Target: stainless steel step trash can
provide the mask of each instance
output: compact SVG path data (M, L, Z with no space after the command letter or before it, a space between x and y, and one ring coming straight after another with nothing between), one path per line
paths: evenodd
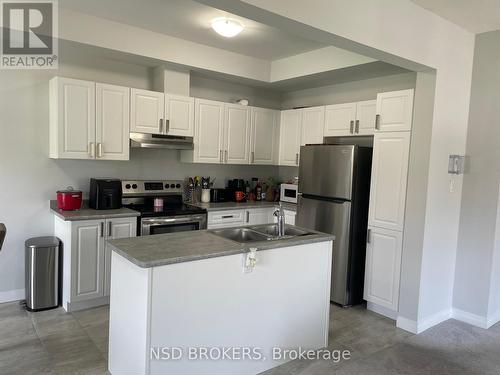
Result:
M60 240L56 237L38 237L29 239L25 243L25 276L26 308L30 311L37 311L49 309L57 307L59 302L59 260Z

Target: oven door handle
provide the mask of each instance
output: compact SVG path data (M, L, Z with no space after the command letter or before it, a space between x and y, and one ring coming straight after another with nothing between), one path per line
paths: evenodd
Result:
M197 222L202 220L205 218L202 216L191 216L189 217L165 218L160 218L142 219L142 224L151 225L159 225L172 223L176 223Z

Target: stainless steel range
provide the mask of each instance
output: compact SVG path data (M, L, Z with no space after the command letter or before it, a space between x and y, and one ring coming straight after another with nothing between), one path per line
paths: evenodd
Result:
M141 180L129 181L123 180L122 185L123 195L122 202L123 206L139 211L142 214L138 218L138 235L149 235L206 229L207 225L207 214L206 210L195 206L184 204L182 198L183 182L178 180L155 180L145 181Z

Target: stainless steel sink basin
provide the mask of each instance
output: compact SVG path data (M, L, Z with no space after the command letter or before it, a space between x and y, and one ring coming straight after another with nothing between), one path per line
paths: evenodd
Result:
M268 236L266 235L247 228L230 228L226 229L222 229L212 230L211 232L216 235L238 242L243 243L262 241L268 240Z
M278 226L275 224L268 224L270 225L252 227L251 229L257 232L262 233L268 236L274 237L278 237ZM285 237L293 237L307 235L312 233L305 230L290 226L286 225L285 228L285 234L284 232Z
M281 237L278 237L278 230L276 224L272 224L268 225L264 225L247 228L232 228L211 230L210 232L214 234L236 242L243 243L284 239L311 234L312 233L295 227L286 226L285 231L285 235Z

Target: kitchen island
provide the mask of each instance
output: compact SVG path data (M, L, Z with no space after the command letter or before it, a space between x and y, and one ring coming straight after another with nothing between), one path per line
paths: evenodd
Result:
M241 243L216 235L215 231L191 231L108 241L112 249L112 267L109 345L109 370L113 375L132 374L256 374L290 360L286 357L273 355L273 348L318 349L328 345L331 257L333 236L314 232L287 238Z

